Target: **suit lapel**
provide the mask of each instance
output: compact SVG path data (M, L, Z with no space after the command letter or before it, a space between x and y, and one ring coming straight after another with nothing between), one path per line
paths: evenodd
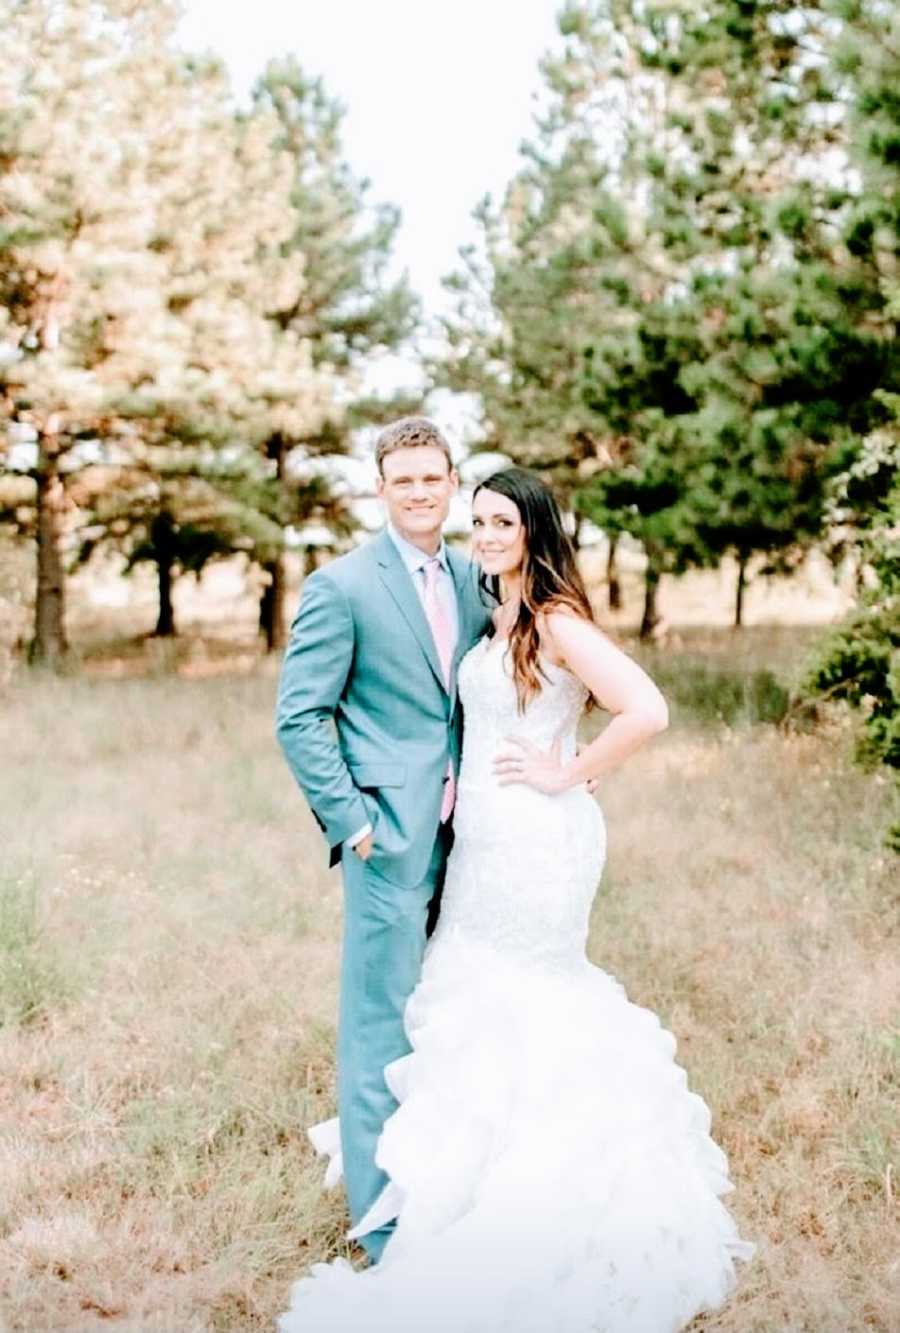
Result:
M441 688L446 689L437 649L422 604L409 573L389 534L385 531L376 540L376 552L381 579L420 645ZM451 689L456 692L452 672Z

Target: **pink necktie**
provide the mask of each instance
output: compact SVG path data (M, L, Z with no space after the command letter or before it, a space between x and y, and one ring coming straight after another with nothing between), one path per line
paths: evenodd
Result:
M439 560L434 557L424 565L425 579L424 607L442 668L445 685L449 691L454 643L451 624L438 590ZM448 768L440 814L441 823L446 822L452 812L455 800L455 782L451 761Z

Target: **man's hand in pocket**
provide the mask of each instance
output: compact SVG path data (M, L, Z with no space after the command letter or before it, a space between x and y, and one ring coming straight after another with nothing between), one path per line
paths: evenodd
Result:
M367 861L372 853L373 843L373 834L368 834L357 843L353 850L362 860Z

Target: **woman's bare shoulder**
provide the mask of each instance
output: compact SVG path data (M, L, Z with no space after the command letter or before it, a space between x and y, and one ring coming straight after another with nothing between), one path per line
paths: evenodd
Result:
M565 656L566 647L589 643L613 643L609 637L596 622L574 608L564 605L550 607L536 617L539 634L550 650L561 657Z
M602 633L597 626L574 608L564 605L557 605L538 613L535 619L541 646L542 653L558 666L567 666L566 651L576 642L583 642L585 634L589 636L594 632Z

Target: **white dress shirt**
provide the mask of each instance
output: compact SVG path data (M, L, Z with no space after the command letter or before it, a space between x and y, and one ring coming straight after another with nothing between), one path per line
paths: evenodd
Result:
M440 566L437 584L438 594L451 628L451 640L455 647L458 636L458 607L455 586L449 566L446 543L442 540L435 557L429 555L400 535L392 525L388 523L387 531L409 573L424 610L426 576L424 567L433 558L437 558ZM372 826L368 823L346 839L344 845L351 850L372 832Z

